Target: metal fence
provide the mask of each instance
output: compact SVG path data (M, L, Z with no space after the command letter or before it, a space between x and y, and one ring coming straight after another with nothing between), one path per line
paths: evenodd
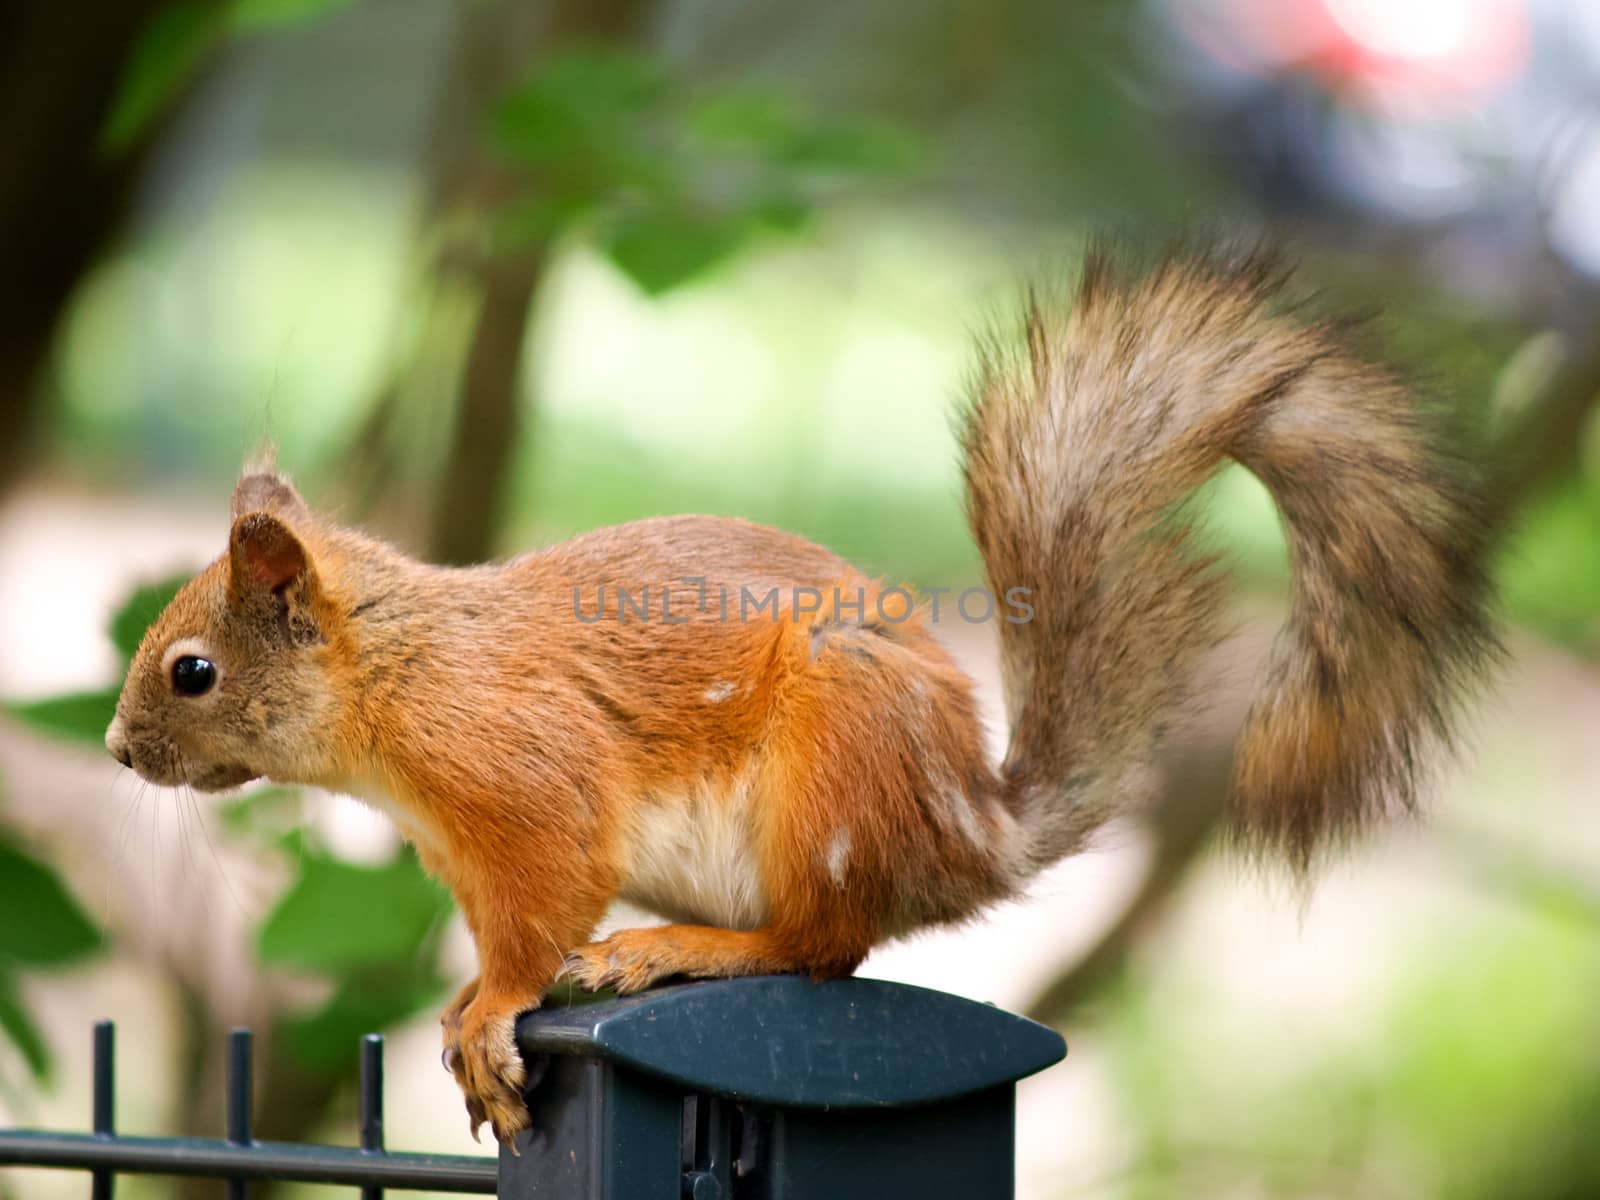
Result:
M508 1200L879 1200L900 1197L1006 1200L1014 1191L1015 1082L1061 1059L1066 1046L1055 1032L993 1007L923 989L858 978L820 983L795 977L756 977L670 986L623 998L555 998L517 1021L516 1042L536 1083L529 1095L532 1124L498 1159L388 1152L383 1143L381 1038L370 1034L361 1043L359 1148L255 1141L251 1126L251 1035L236 1029L228 1042L226 1139L127 1137L114 1132L113 1026L95 1026L92 1133L0 1130L0 1163L90 1171L94 1198L110 1198L116 1174L188 1175L223 1179L229 1198L246 1196L250 1180L310 1182L359 1188L365 1198L398 1188L493 1194Z
M131 1137L115 1133L114 1024L104 1020L94 1026L92 1133L0 1129L0 1164L77 1169L91 1172L93 1200L110 1200L119 1173L209 1177L226 1180L228 1200L244 1200L251 1180L295 1181L344 1185L361 1189L362 1200L377 1200L387 1188L495 1194L497 1169L493 1158L389 1152L383 1145L383 1038L369 1034L360 1042L359 1147L256 1141L252 1135L252 1034L243 1028L230 1032L227 1059L226 1139Z

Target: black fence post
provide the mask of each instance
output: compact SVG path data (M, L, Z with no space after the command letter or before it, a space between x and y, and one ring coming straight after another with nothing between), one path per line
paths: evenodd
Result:
M1066 1046L1055 1032L997 1008L923 989L858 978L818 984L796 977L759 977L666 987L623 999L554 1001L518 1021L517 1042L529 1066L533 1128L499 1156L500 1200L574 1196L595 1200L875 1200L887 1197L963 1196L964 1200L1004 1200L1014 1193L1014 1082L1061 1059Z
M364 1035L361 1043L359 1089L359 1143L362 1151L382 1154L384 1147L383 1108L383 1036L376 1034ZM361 1200L383 1200L384 1191L383 1187L370 1185L362 1187Z
M93 1026L93 1057L92 1132L98 1138L114 1138L115 1044L114 1022L102 1019ZM92 1200L112 1200L114 1192L114 1176L108 1169L100 1168L93 1171L91 1192Z
M252 1035L249 1029L238 1028L229 1032L226 1080L226 1137L229 1145L247 1147L252 1144ZM226 1182L226 1200L246 1200L249 1185L242 1177L229 1177Z

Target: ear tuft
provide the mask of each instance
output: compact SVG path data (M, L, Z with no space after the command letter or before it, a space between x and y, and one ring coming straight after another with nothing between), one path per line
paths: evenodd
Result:
M260 590L279 592L308 570L308 557L302 543L282 520L267 512L251 511L235 520L230 537L230 556L233 586L237 591Z
M275 442L266 441L259 444L246 458L241 470L241 476L258 474L277 475L277 447Z
M289 479L277 472L272 451L268 450L248 462L234 490L231 503L231 516L236 519L249 512L267 512L298 518L309 517L309 510Z

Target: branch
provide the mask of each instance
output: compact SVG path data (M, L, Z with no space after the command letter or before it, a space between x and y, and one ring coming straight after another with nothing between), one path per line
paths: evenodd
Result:
M545 253L494 263L485 270L484 295L466 359L451 446L436 502L429 554L434 561L451 564L475 564L491 557L518 444L521 422L519 387L524 344L535 293L544 275Z
M1581 342L1581 351L1569 355L1535 400L1502 437L1497 456L1499 467L1492 476L1490 496L1501 537L1517 515L1533 501L1578 469L1582 435L1600 399L1600 327L1594 328Z
M1129 951L1149 925L1159 917L1170 897L1187 876L1188 868L1208 843L1225 810L1228 791L1230 757L1227 746L1211 746L1171 766L1162 799L1152 818L1155 833L1153 858L1139 887L1120 914L1088 951L1047 985L1026 1008L1027 1016L1046 1024L1059 1025L1091 994L1120 975Z

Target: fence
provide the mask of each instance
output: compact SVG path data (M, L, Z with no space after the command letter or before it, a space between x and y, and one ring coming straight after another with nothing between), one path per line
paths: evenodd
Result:
M95 1200L109 1200L118 1174L190 1175L225 1179L229 1200L245 1197L250 1180L313 1182L360 1188L364 1199L403 1189L496 1194L504 1200L791 1200L961 1196L973 1200L1002 1200L1013 1193L1014 1082L1062 1058L1066 1046L1054 1032L1002 1010L924 989L857 979L818 984L792 977L764 977L664 987L632 997L553 1004L519 1020L517 1042L538 1083L529 1096L534 1127L498 1159L390 1152L383 1145L381 1037L369 1035L360 1043L360 1147L258 1142L251 1135L251 1033L242 1029L229 1034L226 1139L128 1137L114 1132L114 1032L110 1021L95 1026L92 1133L0 1130L0 1163L87 1170Z
M382 1037L368 1034L360 1043L360 1148L264 1142L252 1138L252 1035L247 1029L229 1034L226 1091L226 1139L128 1137L114 1132L115 1083L113 1022L103 1020L94 1027L92 1133L82 1134L0 1129L0 1164L86 1169L92 1173L93 1200L111 1200L116 1174L207 1176L226 1180L229 1200L246 1196L248 1180L274 1180L338 1184L360 1187L363 1200L375 1200L387 1188L493 1194L497 1188L494 1161L480 1157L393 1153L384 1148L382 1102Z

